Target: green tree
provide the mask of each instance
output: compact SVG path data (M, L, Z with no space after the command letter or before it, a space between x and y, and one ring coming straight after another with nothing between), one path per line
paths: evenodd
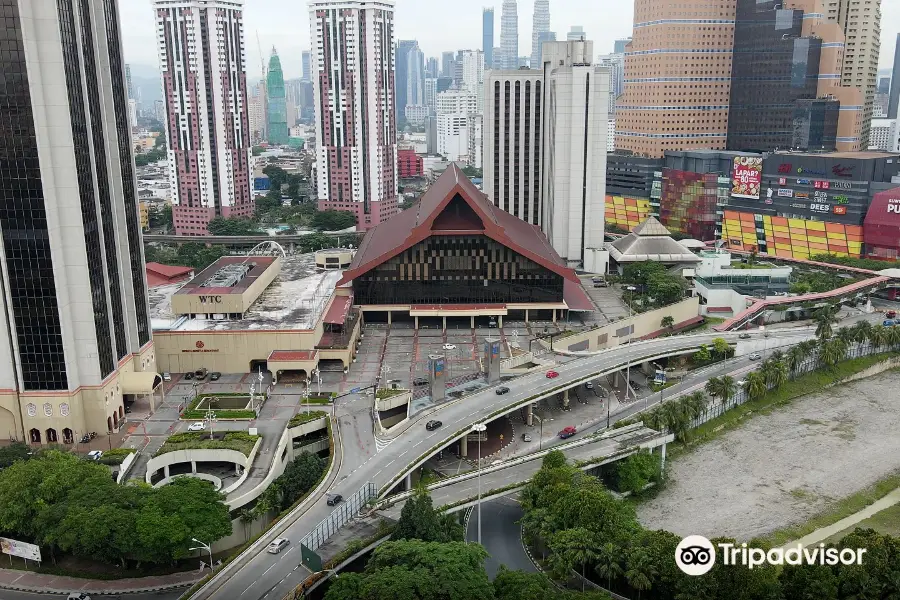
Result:
M876 349L887 345L889 334L888 328L881 324L878 324L871 327L869 334L869 341Z
M31 448L27 445L21 442L13 442L4 447L0 447L0 469L8 467L14 463L14 462L28 460L32 454Z
M257 224L248 219L236 217L227 218L218 216L208 222L207 229L211 235L234 236L242 236L260 234Z
M701 364L710 362L712 359L712 355L709 350L706 344L701 344L698 351L693 355L693 360L698 363Z
M647 285L649 294L653 298L657 305L667 305L677 302L683 298L684 294L684 282L683 278L673 276L665 272L661 273L654 273L649 276Z
M721 359L727 358L732 352L732 349L728 342L723 338L720 337L713 339L713 348L716 355Z
M347 211L328 210L316 212L311 221L311 226L320 231L336 231L349 228L355 225L357 221L356 216L352 213Z
M784 565L779 577L784 600L838 600L838 580L832 569L824 565Z
M596 561L595 572L602 578L606 580L606 589L612 590L612 581L616 580L624 574L621 562L621 549L611 542L607 542L598 548Z
M663 317L660 324L661 328L671 331L674 325L674 318L670 315L666 315L668 316Z
M315 486L325 471L327 464L325 460L317 455L304 450L288 464L283 474L277 478L280 495L280 510L286 510Z
M763 373L759 371L753 371L748 374L745 381L744 386L745 391L751 399L758 399L765 395L767 391L767 386L766 379Z
M822 338L819 355L822 363L830 369L834 368L836 364L845 358L847 351L846 344L840 339L836 337L830 339L826 338Z
M769 359L764 362L760 367L760 371L765 379L768 387L777 389L785 383L788 377L788 370L785 363Z
M452 516L448 519L433 507L432 498L424 486L415 487L413 494L406 502L402 508L400 518L392 536L393 540L415 539L427 542L437 542L444 543L462 539L464 534L462 527L455 523Z
M666 268L662 263L651 261L642 262L627 264L623 268L622 282L632 284L643 286L647 286L652 275L666 274Z
M814 319L816 323L816 336L821 339L827 339L831 337L833 332L833 325L840 321L837 316L838 307L833 305L829 305L818 310L814 315Z
M510 570L502 565L493 582L494 593L497 600L557 600L560 593L559 589L555 587L549 578L542 573L531 573L518 570Z
M635 495L641 494L648 485L659 481L661 474L661 464L659 458L646 451L641 451L626 458L616 463L616 479L618 490L623 493L629 492Z
M802 365L809 357L805 349L802 345L796 345L789 350L786 359L786 363L792 379L796 374Z
M731 376L713 377L708 380L705 389L708 394L714 398L719 398L724 409L727 404L734 396L737 390L737 386L735 381Z
M656 572L655 566L644 548L636 547L630 549L627 553L625 562L626 566L624 575L628 585L638 593L637 599L640 600L641 593L651 589Z

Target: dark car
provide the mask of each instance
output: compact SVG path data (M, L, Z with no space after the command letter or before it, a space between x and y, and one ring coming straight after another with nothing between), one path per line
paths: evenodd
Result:
M185 372L183 379L186 380L193 380L194 376L193 372L187 372L186 374Z
M442 422L437 420L431 420L426 423L426 430L431 431L433 431L437 429L442 426Z
M574 426L568 426L562 430L558 434L559 439L566 439L571 437L575 435L577 431Z
M416 386L422 386L430 384L428 378L422 377L417 377L413 380L413 384Z
M327 500L327 505L330 506L334 506L341 502L343 499L342 495L338 494L334 494L334 495L329 496Z
M498 387L495 391L497 395L503 395L509 392L510 391L508 387L502 386Z
M220 379L221 377L221 373L219 372L212 372L209 377L210 381L216 381Z

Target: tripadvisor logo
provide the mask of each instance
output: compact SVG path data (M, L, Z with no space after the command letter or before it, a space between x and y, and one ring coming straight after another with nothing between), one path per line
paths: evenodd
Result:
M861 565L866 549L859 549L826 547L823 543L813 546L805 546L798 544L789 548L773 548L768 550L750 547L745 543L738 545L731 543L719 543L714 546L708 539L702 536L693 535L685 538L676 546L675 557L677 566L687 575L696 576L702 575L711 570L717 560L716 547L719 551L723 565L742 565L750 569L767 564L772 565Z

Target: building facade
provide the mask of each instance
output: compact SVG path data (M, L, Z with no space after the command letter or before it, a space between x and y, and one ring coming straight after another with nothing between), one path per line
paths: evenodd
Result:
M889 95L889 99L887 117L891 119L895 119L900 118L900 88L900 34L897 34L893 64Z
M268 67L266 91L267 95L267 125L268 134L267 141L272 145L284 146L288 144L289 130L287 111L285 83L279 56L273 47Z
M874 150L886 152L900 152L900 130L897 119L873 119L870 131L870 141L869 150Z
M582 26L572 26L570 30L567 34L567 41L573 41L586 40L586 33Z
M422 157L417 155L414 149L400 149L398 152L398 172L400 178L421 177L423 174L423 162Z
M151 390L158 381L151 337L130 129L118 1L2 0L5 25L0 31L4 52L0 59L7 85L2 88L0 151L4 173L0 177L0 277L3 309L0 316L0 388L0 439L19 439L35 444L74 444L86 432L116 432L124 421L124 397L135 393L135 375L144 371ZM54 98L53 110L48 110L47 98Z
M499 64L496 68L509 70L518 69L518 49L519 45L518 40L518 23L517 0L504 0L502 5L501 22L500 45L501 53L499 59Z
M711 3L706 0L688 0L681 2L650 0L635 0L633 37L625 54L624 91L618 100L616 110L616 150L626 150L652 157L662 157L665 151L707 148L723 150L726 146L736 0Z
M397 42L395 54L396 100L396 107L398 123L405 117L405 109L408 104L424 104L424 55L420 49L416 40L401 40Z
M357 214L357 227L363 231L397 213L396 121L395 114L393 53L394 43L393 0L313 0L309 3L311 37L314 41L314 63L313 70L316 122L317 191L320 209L346 210Z
M483 108L485 58L483 51L464 50L459 52L459 63L461 66L461 89L476 94L476 112L482 112Z
M167 106L166 133L175 230L178 235L207 235L207 223L214 217L250 217L255 209L251 196L250 165L251 146L243 26L243 0L154 0L163 93Z
M495 29L494 22L494 8L483 8L483 17L482 48L484 55L484 62L486 70L494 68L494 33Z
M532 35L532 44L530 66L534 69L540 68L541 62L541 45L544 41L548 41L547 36L550 31L550 21L549 0L534 0Z
M631 231L650 216L659 217L663 160L659 159L638 157L630 154L608 153L606 165L606 194L605 217L607 229L611 225L623 231Z
M302 81L311 81L311 51L302 51L301 56L301 67L302 71L301 78Z

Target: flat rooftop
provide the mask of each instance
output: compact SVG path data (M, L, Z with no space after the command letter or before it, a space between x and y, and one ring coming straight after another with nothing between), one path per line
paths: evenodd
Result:
M271 257L251 256L230 256L221 258L195 276L195 278L188 282L176 293L181 294L205 294L214 295L241 294L261 276L271 266L275 259Z
M887 152L875 151L861 151L857 152L842 152L820 153L796 152L779 152L775 155L782 156L798 156L824 158L855 159L869 159L892 158L900 156L900 154Z
M306 330L313 329L323 313L342 273L339 269L317 274L314 253L298 255L289 255L283 258L280 273L252 305L242 320L212 320L179 318L172 312L171 297L191 284L179 283L149 289L151 324L154 331L230 331L253 330ZM202 276L208 269L191 281L202 283ZM239 262L247 257L227 257ZM262 257L252 257L252 261L259 261Z

